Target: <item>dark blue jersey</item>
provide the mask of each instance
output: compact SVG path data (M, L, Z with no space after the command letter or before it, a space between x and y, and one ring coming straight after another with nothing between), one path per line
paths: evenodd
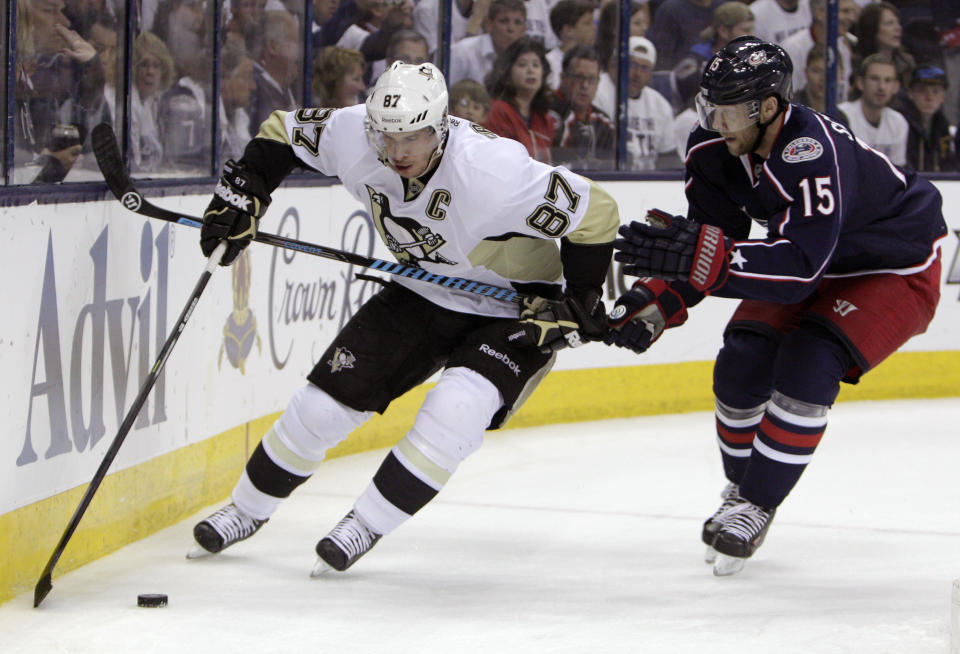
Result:
M719 134L697 127L688 140L685 186L691 220L720 226L733 243L729 278L713 295L787 303L796 302L810 295L823 277L840 277L881 273L911 274L929 267L938 255L939 241L948 233L941 212L941 195L928 181L896 167L883 155L853 136L846 127L804 106L790 105L766 162L754 154L732 157ZM767 228L765 239L749 239L751 218Z

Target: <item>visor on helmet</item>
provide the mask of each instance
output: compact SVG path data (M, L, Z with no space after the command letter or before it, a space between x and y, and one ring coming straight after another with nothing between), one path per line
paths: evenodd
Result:
M431 127L425 127L421 129L413 132L385 132L374 129L367 129L366 134L369 141L377 151L378 155L381 159L387 159L387 144L389 139L391 143L396 144L405 142L410 143L416 143L425 138L429 139L432 148L437 149L440 145L440 139L435 130Z
M728 133L741 131L759 122L760 110L760 103L756 100L751 100L735 104L728 104L718 105L706 99L702 92L697 94L695 103L696 105L699 123L703 128L711 131Z

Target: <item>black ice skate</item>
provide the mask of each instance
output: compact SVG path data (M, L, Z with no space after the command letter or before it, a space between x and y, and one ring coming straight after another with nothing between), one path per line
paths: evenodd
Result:
M194 527L195 547L187 554L187 558L198 558L217 553L230 546L253 535L267 520L259 520L251 517L239 510L234 504L230 503L199 523Z
M744 501L739 494L739 485L729 482L724 488L721 493L722 502L719 508L703 523L702 538L704 544L711 545L721 527L723 521L733 507Z
M316 549L319 559L311 573L311 577L317 577L332 569L339 571L343 571L347 569L375 545L382 536L370 530L356 516L352 509L327 535L318 542Z
M742 569L746 559L751 557L764 540L770 524L775 514L775 509L766 509L753 504L742 498L740 503L730 509L727 515L722 521L721 526L713 542L713 548L719 553L714 568L714 575L724 576L738 572Z
M724 520L732 508L743 501L739 494L739 485L729 481L721 493L722 502L719 508L703 523L702 534L702 540L707 547L704 557L706 563L711 564L715 562L717 553L712 544Z

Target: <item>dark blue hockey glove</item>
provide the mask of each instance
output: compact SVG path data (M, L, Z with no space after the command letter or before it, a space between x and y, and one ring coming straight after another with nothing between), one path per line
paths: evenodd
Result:
M670 281L674 280L687 281L696 289L702 292L708 292L717 288L725 282L729 269L729 253L731 246L720 228L712 225L704 225L680 216L674 216L653 208L646 217L650 225L635 221L620 227L618 231L621 237L615 241L615 260L625 263L623 270L626 274L642 277L652 277Z

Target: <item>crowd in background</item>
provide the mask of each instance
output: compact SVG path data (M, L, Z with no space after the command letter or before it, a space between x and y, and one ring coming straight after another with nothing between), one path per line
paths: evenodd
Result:
M270 112L306 106L342 107L362 102L377 76L395 60L413 63L438 60L440 0L220 0L218 30L213 0L16 0L14 119L14 167L10 181L19 184L97 179L87 137L92 126L104 121L120 126L129 110L129 160L134 177L210 176L227 158L236 158ZM618 119L626 122L625 158L620 169L639 171L681 169L687 134L696 122L694 100L703 68L712 53L737 36L752 34L781 45L794 61L794 101L825 112L827 0L631 0L626 115L617 117L620 3L612 0L453 0L450 17L450 113L522 143L536 159L581 170L616 169ZM960 2L838 0L837 118L848 125L855 135L899 165L923 172L959 171L957 123L960 115ZM129 104L122 98L126 25L133 25ZM219 93L214 94L214 35L219 35ZM311 2L313 25L305 30L306 2Z

